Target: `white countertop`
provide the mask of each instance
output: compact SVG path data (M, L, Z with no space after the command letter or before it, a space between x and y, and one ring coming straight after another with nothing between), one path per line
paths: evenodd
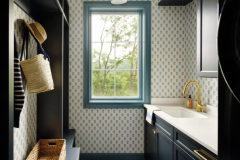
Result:
M217 155L218 155L218 120L217 116L212 115L208 113L197 112L198 113L208 117L209 118L175 118L167 114L162 111L154 111L154 114L160 117L181 131L193 139L197 142L205 147ZM160 109L164 110L164 108L175 107L184 107L184 105L154 105L144 104L144 107L147 108L151 107L151 109L157 108ZM197 109L191 109L191 111L196 112L196 110Z

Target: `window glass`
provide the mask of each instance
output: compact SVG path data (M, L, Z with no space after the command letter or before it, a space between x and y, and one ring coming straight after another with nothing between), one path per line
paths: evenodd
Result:
M121 98L126 97L131 98L135 98L139 97L139 64L139 43L139 14L122 14L92 14L91 21L91 53L92 58L91 69L92 67L91 75L92 73L91 86L92 89L91 94L92 98Z

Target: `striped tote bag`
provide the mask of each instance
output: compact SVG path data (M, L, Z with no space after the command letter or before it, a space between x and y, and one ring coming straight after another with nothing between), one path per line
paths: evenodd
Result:
M25 96L24 89L23 89L21 73L20 64L18 48L15 35L14 36L14 127L19 128L20 114L22 110L24 104Z

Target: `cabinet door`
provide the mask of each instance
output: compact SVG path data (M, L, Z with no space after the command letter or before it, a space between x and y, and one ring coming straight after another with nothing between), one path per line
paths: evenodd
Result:
M157 138L156 134L153 133L153 130L155 130L155 128L152 124L151 126L148 122L145 122L145 129L146 127L145 134L145 156L146 156L148 160L157 160L157 141L156 137Z
M174 145L174 151L173 152L174 156L174 160L192 160L195 158L193 158L185 151L181 148L175 144Z
M218 69L217 42L218 20L219 15L218 10L218 0L198 0L197 3L197 75L201 77L217 77Z
M196 160L202 160L200 156L196 153L194 152L196 151L202 156L206 158L206 159L217 160L217 155L216 155L207 149L203 146L198 143L194 140L189 137L179 130L175 128L174 129L174 142L177 146L185 151L188 155L192 157Z
M173 143L171 139L165 135L162 131L158 131L157 135L158 151L158 160L173 160Z

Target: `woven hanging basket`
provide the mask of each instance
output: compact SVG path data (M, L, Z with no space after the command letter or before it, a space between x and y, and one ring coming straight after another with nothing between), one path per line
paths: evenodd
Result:
M43 54L39 54L31 58L20 62L22 69L27 81L29 88L31 94L44 92L46 91L53 90L54 88L54 87L51 70L50 68L50 64L47 58L45 61Z
M65 160L66 158L66 140L64 139L40 139L28 156L26 160Z

